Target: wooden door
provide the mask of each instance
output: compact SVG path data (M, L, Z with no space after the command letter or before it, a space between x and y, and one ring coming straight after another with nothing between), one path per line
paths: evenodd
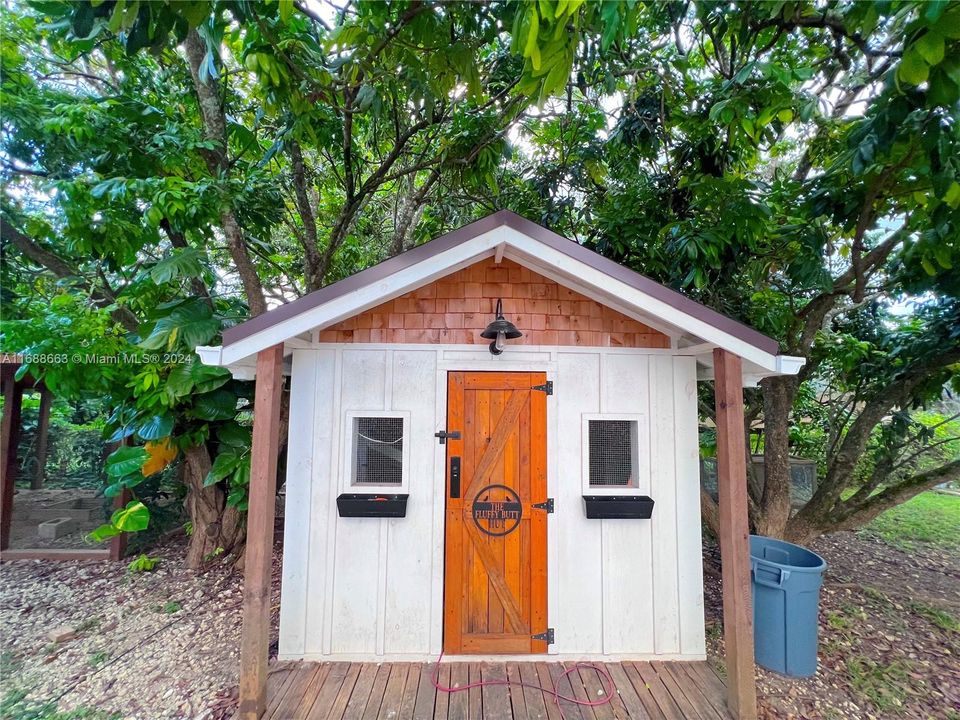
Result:
M547 631L547 510L532 507L546 501L546 393L533 387L547 383L545 373L507 372L449 372L447 433L460 432L459 439L447 439L444 624L444 652L458 654L546 653L547 642L530 637Z

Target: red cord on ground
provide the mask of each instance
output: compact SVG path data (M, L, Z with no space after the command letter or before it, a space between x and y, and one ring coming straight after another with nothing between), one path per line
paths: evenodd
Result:
M500 680L483 680L470 683L457 687L448 687L441 685L439 680L440 666L443 656L442 652L437 661L432 683L436 690L447 693L454 693L487 686L514 686L534 689L553 697L562 719L564 715L559 701L563 700L579 706L597 707L610 703L616 691L616 686L611 674L601 665L584 662L575 662L570 668L566 668L559 678L563 678L582 668L594 670L603 679L604 691L604 696L597 700L584 700L564 695L557 691L545 688L539 685L506 679Z

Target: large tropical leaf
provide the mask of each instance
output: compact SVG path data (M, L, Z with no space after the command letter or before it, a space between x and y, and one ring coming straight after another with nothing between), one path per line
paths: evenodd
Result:
M235 394L225 389L220 389L212 392L197 395L194 400L193 415L198 419L210 421L232 419L236 414L237 398Z
M106 470L108 477L115 480L140 471L149 454L143 447L135 446L123 446L112 453L106 460Z
M174 416L167 414L155 415L149 417L139 425L137 432L140 437L145 440L158 440L169 437L173 430L174 424Z
M156 322L150 335L139 344L142 348L155 350L164 349L170 350L179 345L191 349L210 341L220 329L220 321L213 317L213 311L207 302L199 300L192 300L177 305L169 314Z

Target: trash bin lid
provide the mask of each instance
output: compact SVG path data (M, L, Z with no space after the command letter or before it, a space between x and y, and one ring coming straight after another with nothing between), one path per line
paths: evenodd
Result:
M817 554L803 547L777 539L762 536L753 535L749 537L751 557L793 571L822 573L826 568L826 562Z

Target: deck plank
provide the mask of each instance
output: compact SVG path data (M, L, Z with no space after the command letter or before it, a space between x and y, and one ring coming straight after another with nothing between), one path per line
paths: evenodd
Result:
M682 663L670 662L654 663L654 667L661 676L667 674L673 681L674 687L671 691L677 700L677 693L681 694L693 707L698 717L704 720L726 720L725 716L720 716L701 691L699 684L692 682L690 677L678 667Z
M661 709L653 695L651 688L640 675L637 670L634 663L624 662L620 664L634 688L641 702L652 720L665 720L666 716Z
M409 663L407 667L407 675L402 696L397 720L413 720L419 686L420 672L420 664L416 663Z
M596 720L592 712L588 716L584 711L589 709L582 707L574 701L579 699L575 685L580 685L578 675L574 683L572 674L564 672L568 668L562 663L548 665L554 690L565 699L560 700L563 718L567 720ZM581 686L580 691L582 695L584 692Z
M606 666L617 687L617 695L630 720L650 720L650 715L641 700L636 689L628 677L621 663L611 663Z
M542 692L531 686L540 685L535 663L520 663L518 667L521 679L526 685L522 688L528 720L548 720L548 716L545 703L549 701Z
M295 674L295 669L301 663L297 662L286 662L284 663L278 663L268 674L267 706L264 715L265 719L270 718L273 714L286 693L288 686L292 681Z
M313 681L317 679L321 682L329 669L329 664L308 664L304 663L298 668L292 682L288 685L287 690L272 715L265 716L264 720L290 720L302 702L308 689Z
M577 672L585 690L586 698L589 702L599 702L607 696L603 679L596 669L580 665ZM614 696L610 696L609 701L603 704L594 706L592 710L598 720L615 720L615 715L612 703Z
M356 663L350 663L347 673L334 700L331 705L329 713L330 720L341 720L345 712L351 696L355 689L360 674L364 665Z
M702 718L705 720L711 720L709 716L705 716L700 708L698 708L692 700L684 690L677 682L674 676L668 671L663 662L656 661L649 664L650 666L666 689L668 693L685 718Z
M469 700L468 691L461 690L449 694L448 713L448 720L466 720L469 716ZM468 664L459 662L451 663L451 675L448 687L456 689L465 687L469 681L469 669Z
M472 720L483 720L482 691L481 687L477 686L472 688L468 691L469 699L469 717ZM479 663L469 663L468 671L470 684L473 685L482 682L482 675Z
M395 720L400 711L409 667L407 663L391 663L389 677L384 690L382 702L377 716L378 720Z
M334 720L333 707L348 674L351 663L335 662L330 665L328 672L317 692L306 696L302 705L303 712L295 714L295 720L306 718L310 720Z
M649 689L658 706L667 720L688 720L673 700L669 692L648 662L633 662L632 665L644 683Z
M513 720L528 720L528 715L526 707L526 702L524 694L524 688L520 685L522 678L520 674L519 663L514 662L506 663L506 675L507 679L511 684L507 687Z
M482 697L483 709L485 718L511 718L512 714L509 691L504 683L507 678L505 665L501 663L483 663L480 668L483 682L493 683L482 688Z
M564 671L571 670L571 672L567 673L566 678L570 685L574 696L580 704L577 706L583 720L608 720L605 718L598 718L594 708L587 704L592 701L579 673L579 669L575 667L575 663L561 663L561 667Z
M434 686L434 673L437 666L427 663L423 663L416 667L418 688L416 696L414 720L431 720L435 715L435 709L439 699L438 695L442 694Z
M268 677L268 702L264 720L730 720L723 679L705 662L668 661L604 663L617 688L607 704L592 706L582 704L603 699L606 688L603 677L595 668L550 662L471 663L453 662L438 666L427 663L356 663L340 662L308 663L301 661L275 664ZM494 683L455 692L441 692L434 687L435 678L441 686L463 688L476 682ZM579 701L561 700L559 708L551 692Z
M726 689L722 680L714 669L706 662L695 662L691 663L682 663L683 671L689 676L717 713L726 720L731 717L726 698Z
M362 716L366 707L379 667L373 663L364 663L348 703L343 714L343 720L359 720Z
M435 671L437 674L438 684L444 687L450 687L451 675L451 665L445 664L438 667L440 668L431 668L430 673L428 677L430 681L430 689L435 691L434 720L447 720L450 700L450 693L435 689L432 684ZM423 676L421 676L421 683L425 682Z
M547 715L549 720L568 720L566 715L563 714L561 703L557 699L555 693L559 692L554 683L550 668L550 664L546 663L536 663L537 672L539 685L550 692L543 694ZM573 720L573 715L568 719ZM579 717L579 713L575 717Z

